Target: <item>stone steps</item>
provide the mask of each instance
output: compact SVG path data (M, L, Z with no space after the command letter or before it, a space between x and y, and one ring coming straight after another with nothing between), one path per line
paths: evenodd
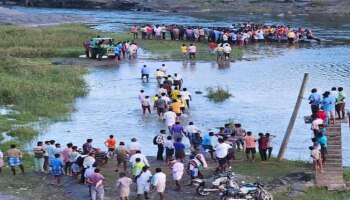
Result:
M338 190L342 191L346 189L346 185L344 182L343 176L342 153L342 147L341 128L339 120L335 125L330 125L326 128L327 132L326 134L328 141L327 153L326 158L326 162L324 165L324 173L315 173L316 180L316 184L319 186L328 188L328 190Z

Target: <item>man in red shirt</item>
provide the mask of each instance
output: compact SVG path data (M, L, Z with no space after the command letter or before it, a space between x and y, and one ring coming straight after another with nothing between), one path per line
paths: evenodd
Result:
M259 152L261 159L263 162L267 162L267 156L266 151L267 153L267 147L268 139L263 133L259 133L259 137L260 137L258 140L258 144Z

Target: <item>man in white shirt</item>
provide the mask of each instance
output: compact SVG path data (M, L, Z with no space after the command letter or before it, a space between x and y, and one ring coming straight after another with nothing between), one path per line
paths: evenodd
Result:
M130 157L136 153L136 151L139 151L137 150L141 151L142 149L142 145L139 143L138 143L136 138L132 138L131 141L131 142L128 146L129 151L130 149L130 153L129 155Z
M185 128L184 132L185 130L186 135L188 138L192 148L193 145L192 144L192 138L194 137L195 133L199 133L200 135L201 131L198 129L199 128L195 126L193 122L189 122L189 125Z
M152 175L150 171L147 169L149 168L148 166L144 166L141 171L140 171L136 174L137 190L137 199L141 199L140 198L143 193L145 195L145 199L149 199L148 195L150 188L150 181L152 177Z
M134 153L134 155L130 157L129 162L131 162L133 166L136 162L136 158L140 158L141 162L143 162L146 166L150 166L148 161L145 155L141 154L141 152L142 151L138 150L137 150L135 155Z
M222 173L226 171L226 167L227 160L226 158L228 154L228 150L233 147L232 146L224 142L224 139L220 138L218 140L219 144L215 147L216 155L217 158L219 163L219 167L216 169L218 170Z
M192 100L191 94L187 91L187 88L183 88L183 91L181 93L182 97L186 100L187 107L190 108L190 106L189 101L193 101Z
M168 127L169 132L171 132L171 129L174 124L175 124L177 116L175 112L172 111L172 107L171 109L170 107L168 111L164 113L163 118L165 122Z
M161 169L162 168L156 168L156 173L152 178L152 185L156 190L159 194L160 198L160 200L164 200L164 193L166 185L166 174L163 173Z
M170 162L172 170L172 174L174 181L175 179L176 189L178 191L182 190L181 189L180 181L183 175L184 171L184 164L180 162L179 162L176 160L171 160Z

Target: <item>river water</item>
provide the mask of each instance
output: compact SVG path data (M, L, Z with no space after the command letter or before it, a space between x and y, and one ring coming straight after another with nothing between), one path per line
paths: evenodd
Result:
M256 135L260 132L268 132L277 136L273 142L275 156L277 153L293 110L304 73L310 74L305 95L306 99L312 88L317 87L321 91L329 90L332 86L343 86L349 95L350 81L350 53L349 42L350 37L349 20L345 18L324 16L289 16L282 18L272 16L243 14L232 15L227 13L196 14L158 13L56 9L38 9L15 7L23 12L32 13L48 13L76 15L96 20L88 25L98 30L118 32L124 30L132 24L151 23L170 24L174 23L210 26L228 26L230 22L251 21L272 24L289 24L293 27L301 27L312 28L316 36L328 40L322 44L302 45L298 46L282 45L252 45L246 48L244 57L251 58L257 58L252 61L237 61L223 67L214 62L198 62L192 63L177 61L156 61L146 59L144 54L136 60L121 62L111 66L97 66L91 68L91 73L85 76L90 89L87 96L76 100L76 112L72 113L70 120L41 126L39 140L54 139L63 144L70 142L80 145L88 138L94 138L94 146L103 148L103 142L110 134L114 134L118 141L129 141L132 137L136 137L144 147L144 153L148 155L155 155L156 148L152 143L153 136L166 127L154 113L143 117L137 96L140 89L145 89L146 93L152 96L156 93L156 80L152 77L149 83L142 83L139 77L139 68L145 64L153 71L164 63L168 66L170 74L179 73L185 78L184 86L188 88L193 97L192 106L185 117L180 118L183 125L193 120L202 131L215 130L232 119L241 124ZM303 117L310 114L308 101L304 100L296 121L285 158L294 159L310 160L308 148L311 136L310 125L304 124ZM214 103L210 101L203 95L194 94L194 91L205 91L205 87L219 85L227 87L235 96L222 103ZM344 164L350 166L350 148L348 144L350 134L348 125L343 125L343 150Z

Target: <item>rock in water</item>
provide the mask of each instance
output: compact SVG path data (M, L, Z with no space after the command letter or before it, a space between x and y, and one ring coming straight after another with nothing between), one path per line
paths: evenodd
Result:
M203 92L199 91L195 91L195 94L203 94Z

